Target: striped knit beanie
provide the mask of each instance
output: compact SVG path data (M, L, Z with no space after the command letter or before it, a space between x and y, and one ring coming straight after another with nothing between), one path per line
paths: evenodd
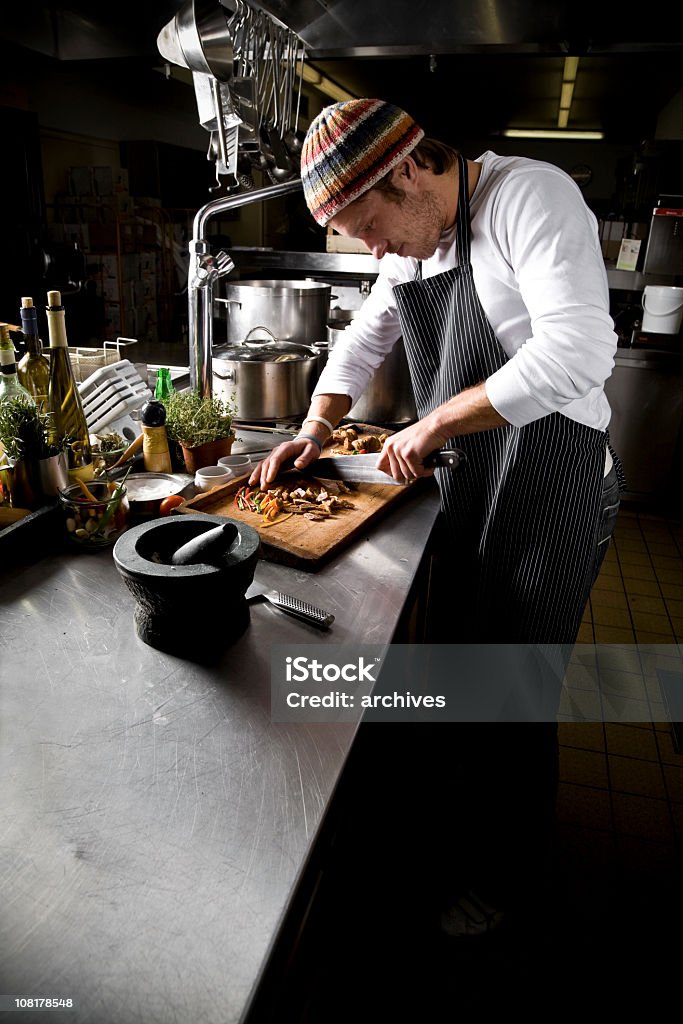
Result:
M306 202L311 213L317 222L324 226L337 214L367 191L411 152L424 136L424 132L404 110L378 99L354 99L326 106L310 125L303 144L301 159L301 174Z

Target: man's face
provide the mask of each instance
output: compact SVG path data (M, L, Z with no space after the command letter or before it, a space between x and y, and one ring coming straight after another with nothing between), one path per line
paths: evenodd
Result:
M400 256L426 260L434 254L441 234L445 227L446 216L433 192L425 191L405 194L405 198L400 201L388 198L381 191L371 190L339 213L328 223L342 235L360 239L369 247L376 259L380 259L387 253L395 253Z

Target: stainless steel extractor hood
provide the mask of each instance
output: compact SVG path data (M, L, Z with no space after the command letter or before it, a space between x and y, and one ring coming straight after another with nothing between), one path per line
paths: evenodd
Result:
M433 133L445 134L454 142L497 134L507 124L531 121L551 128L561 87L563 58L567 53L581 56L581 68L574 95L573 126L599 128L616 140L634 142L653 136L658 114L683 87L683 6L652 0L645 8L579 0L558 3L547 0L258 0L248 0L250 8L267 12L298 35L306 45L307 57L323 74L354 95L378 95L408 108ZM113 5L85 0L36 0L10 6L0 22L0 39L62 61L128 60L158 68L160 60L156 42L159 31L180 9L184 0L119 0ZM228 14L234 0L225 0Z

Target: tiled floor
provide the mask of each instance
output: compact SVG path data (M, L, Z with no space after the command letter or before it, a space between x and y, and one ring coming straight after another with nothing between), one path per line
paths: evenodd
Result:
M528 1021L575 1018L590 1012L631 1018L680 1001L681 922L683 918L683 753L678 751L657 672L662 663L678 666L683 645L683 524L624 509L587 610L570 670L567 700L560 718L560 779L555 850L547 879L540 879L521 920L483 940L452 941L440 936L433 917L426 918L419 896L430 875L408 820L398 820L397 832L414 844L395 877L395 841L384 859L373 856L371 842L339 856L327 901L323 897L312 933L313 950L299 980L304 996L286 1017L301 1024L331 1024L351 1020L445 1024L457 1020L501 1021L517 1011ZM382 793L372 764L362 784ZM608 664L600 657L607 644Z
M628 663L635 649L648 652L654 644L661 663L676 668L679 657L678 642L683 643L683 524L626 509L620 513L614 539L590 598L579 637L591 664L592 645L617 645L609 652L618 657L622 652L628 671L603 673L596 688L594 672L570 676L583 656L578 648L567 680L584 686L583 692L571 691L585 706L595 689L625 700L628 707L636 709L630 723L624 718L612 724L604 714L605 721L560 723L561 756L558 813L562 843L568 851L594 858L624 878L677 877L683 863L683 748L679 748L677 731L668 719L669 708L655 672L647 673L645 654Z

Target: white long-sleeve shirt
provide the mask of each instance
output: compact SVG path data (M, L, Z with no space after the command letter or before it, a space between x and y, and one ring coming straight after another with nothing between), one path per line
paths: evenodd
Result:
M602 386L612 370L618 341L609 312L609 292L595 219L574 182L566 173L551 164L518 157L501 157L487 150L477 161L483 167L470 203L472 231L471 263L478 296L495 334L509 359L484 382L488 399L502 417L519 427L556 411L591 427L606 429L611 411ZM392 286L415 279L417 260L389 254L381 259L378 277L361 311L332 351L314 393L349 394L353 405L401 333ZM422 263L422 278L445 272L456 265L455 241L456 227L443 234L435 255Z

